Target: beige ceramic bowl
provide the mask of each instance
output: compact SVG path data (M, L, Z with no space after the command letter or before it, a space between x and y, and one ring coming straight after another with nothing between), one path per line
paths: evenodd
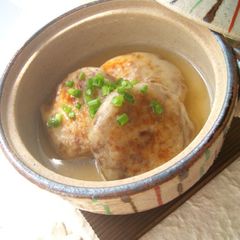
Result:
M101 1L78 8L60 17L49 24L32 37L20 50L9 65L3 77L1 85L1 145L7 157L17 170L31 181L42 188L58 194L74 203L78 208L97 213L110 214L125 214L143 211L160 206L172 200L184 192L197 182L213 163L222 145L226 131L229 127L234 114L237 97L238 84L236 62L229 47L224 42L220 36L173 13L151 0L115 0L113 1ZM95 64L100 55L102 61L116 55L131 51L139 51L145 47L169 49L183 56L196 66L204 77L207 83L211 100L211 112L207 121L202 130L188 147L178 155L162 166L140 175L122 180L103 182L85 181L63 176L54 172L45 166L40 160L36 134L40 105L66 75L82 66Z

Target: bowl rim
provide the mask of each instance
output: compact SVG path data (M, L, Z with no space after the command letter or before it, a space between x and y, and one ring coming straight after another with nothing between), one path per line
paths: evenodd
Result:
M61 195L80 198L112 198L124 195L132 194L147 190L166 181L174 176L179 172L187 168L195 162L208 146L218 137L220 133L226 126L230 118L233 111L234 100L237 96L237 91L233 91L237 78L237 65L232 52L232 49L227 43L221 35L212 31L224 55L227 71L227 76L228 80L226 94L222 108L218 117L215 121L210 131L205 135L200 144L194 147L193 151L189 153L181 160L168 167L167 171L159 172L152 176L148 177L128 183L121 184L116 186L100 187L89 187L73 186L57 182L40 175L26 166L11 149L11 147L5 135L1 117L0 120L0 145L8 159L17 170L29 180L40 187ZM2 94L7 76L17 57L21 54L31 41L37 37L44 30L56 22L63 19L73 13L88 7L105 2L111 2L115 0L98 0L80 6L69 11L61 15L50 22L38 31L28 40L25 43L16 53L10 61L2 75L0 85L0 107L2 102Z

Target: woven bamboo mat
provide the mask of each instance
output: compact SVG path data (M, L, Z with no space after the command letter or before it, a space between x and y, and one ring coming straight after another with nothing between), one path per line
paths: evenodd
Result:
M240 142L240 119L234 119L233 123L227 136L225 142L221 151L213 166L209 170L205 176L194 186L184 194L173 201L165 205L158 208L141 213L131 215L119 216L107 216L95 214L90 213L82 211L82 214L92 227L94 231L100 240L106 240L110 239L119 240L133 240L138 239L161 221L172 212L176 209L193 195L230 164L237 158L240 156L240 150L239 146Z

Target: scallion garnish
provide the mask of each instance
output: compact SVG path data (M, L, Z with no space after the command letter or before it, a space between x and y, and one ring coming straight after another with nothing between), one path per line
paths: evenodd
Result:
M125 113L122 114L117 116L117 119L116 119L119 125L122 126L123 126L128 123L129 119L128 115Z
M75 88L72 88L68 89L68 94L76 98L79 98L81 95L81 90Z
M119 79L117 82L117 92L120 94L125 94L123 93L133 88L133 85L130 81L122 79Z
M134 86L133 85L130 81L126 80L122 80L121 82L121 86L125 88L126 89L130 89Z
M161 104L157 101L156 100L152 100L150 104L150 105L152 109L155 114L159 115L163 112L163 108Z
M86 95L91 96L92 96L93 90L89 88L89 89L86 90Z
M88 106L91 107L99 107L101 104L101 102L99 98L95 98L97 99L94 99L88 102Z
M58 113L53 116L51 117L50 118L47 122L47 127L50 128L55 128L60 126L62 122L62 115Z
M72 109L73 108L69 106L64 104L62 107L63 110L67 115L70 119L75 119L75 114Z
M94 118L97 112L97 110L92 108L89 108L89 114L91 118Z
M101 105L101 102L99 98L98 98L91 100L87 102L89 109L89 113L92 119L93 118L94 118L95 115Z
M111 90L109 86L108 85L104 85L104 87L103 85L101 91L102 89L102 96L106 96L110 94Z
M92 89L93 87L93 78L89 78L87 81L86 87L88 88L86 89Z
M81 80L85 80L86 76L87 75L83 72L80 72L79 75L79 79Z
M83 96L85 103L87 103L92 100L94 99L90 96L86 94L86 90L83 95Z
M63 111L68 114L69 113L73 110L72 109L70 106L64 104L62 107Z
M139 80L135 80L137 79L133 80L132 79L131 83L133 86L137 84L138 82L139 84Z
M140 88L140 92L143 94L147 93L148 89L148 87L149 86L145 85Z
M124 79L123 78L119 78L118 80L117 78L116 85L117 86L121 86L122 81L124 81Z
M126 91L123 95L125 100L129 102L130 103L134 103L135 101L134 97L132 97L134 96L128 93Z
M113 98L111 102L114 106L119 107L121 107L122 106L124 102L124 98L123 95L119 95L114 97Z
M124 94L126 90L125 87L121 86L117 87L117 92L120 94Z
M80 110L82 105L81 105L78 101L75 105L76 108Z
M108 81L105 80L101 90L102 90L102 96L106 96L110 94L113 90L115 90L117 86L116 83Z
M92 85L95 87L101 88L104 84L104 79L105 79L103 75L101 74L97 74L96 76L92 78L93 80L92 81Z
M74 81L67 81L66 83L65 81L65 86L69 87L73 87L74 85Z
M75 119L76 115L75 116L75 112L72 111L68 113L68 117L71 119Z
M114 82L107 82L106 85L108 85L111 91L111 92L117 88L117 84Z

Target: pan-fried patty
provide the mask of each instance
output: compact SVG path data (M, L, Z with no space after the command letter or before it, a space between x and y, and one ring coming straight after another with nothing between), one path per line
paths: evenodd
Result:
M177 67L171 63L165 60L154 54L142 52L136 52L124 55L121 55L111 59L104 63L101 67L102 70L115 78L122 78L130 80L138 80L141 82L151 82L160 83L170 90L174 95L179 97L182 100L184 100L187 88L184 82L183 76Z
M121 106L114 104L120 102L114 100L121 100L120 95L116 92L111 93L105 100L99 109L97 113L89 133L89 138L92 150L101 171L107 180L112 180L124 178L136 175L147 171L164 163L172 158L185 148L189 144L192 139L194 129L183 104L180 100L164 87L160 84L152 83L139 83L133 87L129 94L133 100L124 102Z
M88 137L88 132L92 125L92 118L89 113L89 108L87 105L86 99L83 95L85 94L88 82L88 79L91 79L98 75L108 78L99 68L87 67L78 70L68 75L66 79L59 85L55 96L53 100L50 104L46 104L42 106L41 110L43 122L48 125L47 130L49 136L52 144L55 150L62 159L70 159L82 156L90 156L91 154ZM98 97L102 98L98 91L93 94ZM89 96L90 98L95 96Z

